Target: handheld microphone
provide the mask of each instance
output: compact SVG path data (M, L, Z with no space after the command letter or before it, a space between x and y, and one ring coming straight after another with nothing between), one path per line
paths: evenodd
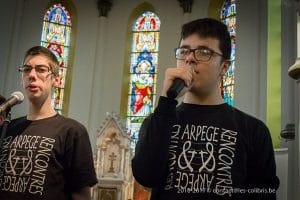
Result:
M10 98L5 101L5 102L0 105L0 113L7 110L8 109L12 107L17 104L19 104L24 101L24 96L20 91L16 91L12 93Z
M167 92L167 97L174 99L175 99L183 88L184 88L185 84L183 80L178 78L176 78L173 82L173 83Z

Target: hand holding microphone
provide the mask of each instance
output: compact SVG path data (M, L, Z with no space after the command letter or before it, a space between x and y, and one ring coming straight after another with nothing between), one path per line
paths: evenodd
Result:
M173 82L171 86L167 92L167 97L174 99L176 98L183 88L184 88L185 84L183 80L179 78L176 78Z
M178 96L185 87L186 91L187 91L189 87L191 87L192 82L193 78L193 69L191 66L186 66L188 67L167 68L165 78L163 92L163 96L166 96L173 99L177 98Z

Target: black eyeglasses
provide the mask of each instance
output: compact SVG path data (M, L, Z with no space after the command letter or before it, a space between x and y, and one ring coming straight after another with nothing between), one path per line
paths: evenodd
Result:
M176 59L183 60L185 60L190 53L193 52L193 54L194 58L198 61L202 61L205 62L209 61L214 54L218 55L219 56L223 57L223 55L210 49L205 47L193 49L182 47L180 47L175 49L175 55Z

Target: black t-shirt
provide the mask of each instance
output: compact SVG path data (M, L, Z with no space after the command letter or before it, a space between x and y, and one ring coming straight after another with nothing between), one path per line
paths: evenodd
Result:
M81 188L94 185L97 181L94 168L91 147L87 131L84 126L74 120L57 115L49 118L32 121L26 120L25 117L14 120L8 125L7 135L4 140L2 153L0 159L0 200L27 199L34 200L36 199L51 200L55 199L60 200L71 199L71 193L77 191Z
M133 173L138 182L145 186L153 188L151 199L159 200L194 199L244 199L248 197L252 199L275 199L275 192L278 187L279 182L276 174L273 148L269 131L263 122L240 111L226 104L214 105L206 105L182 104L176 108L176 101L161 97L158 106L153 114L145 120L140 130L139 140L137 144L135 156L132 162Z

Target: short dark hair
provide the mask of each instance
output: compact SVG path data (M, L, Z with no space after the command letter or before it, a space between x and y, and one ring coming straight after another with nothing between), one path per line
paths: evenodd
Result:
M51 70L54 76L58 76L59 74L59 63L55 54L51 52L48 48L41 46L34 46L27 50L24 56L23 63L23 65L28 56L42 55L45 56L50 59L53 63L55 65L51 65L51 62L50 64Z
M197 34L201 37L207 38L208 37L214 38L219 40L219 47L223 55L224 59L230 59L231 49L231 40L230 35L225 24L217 20L210 18L201 18L203 19L198 19L187 23L182 26L181 36L181 40L186 38L191 35L196 33Z

